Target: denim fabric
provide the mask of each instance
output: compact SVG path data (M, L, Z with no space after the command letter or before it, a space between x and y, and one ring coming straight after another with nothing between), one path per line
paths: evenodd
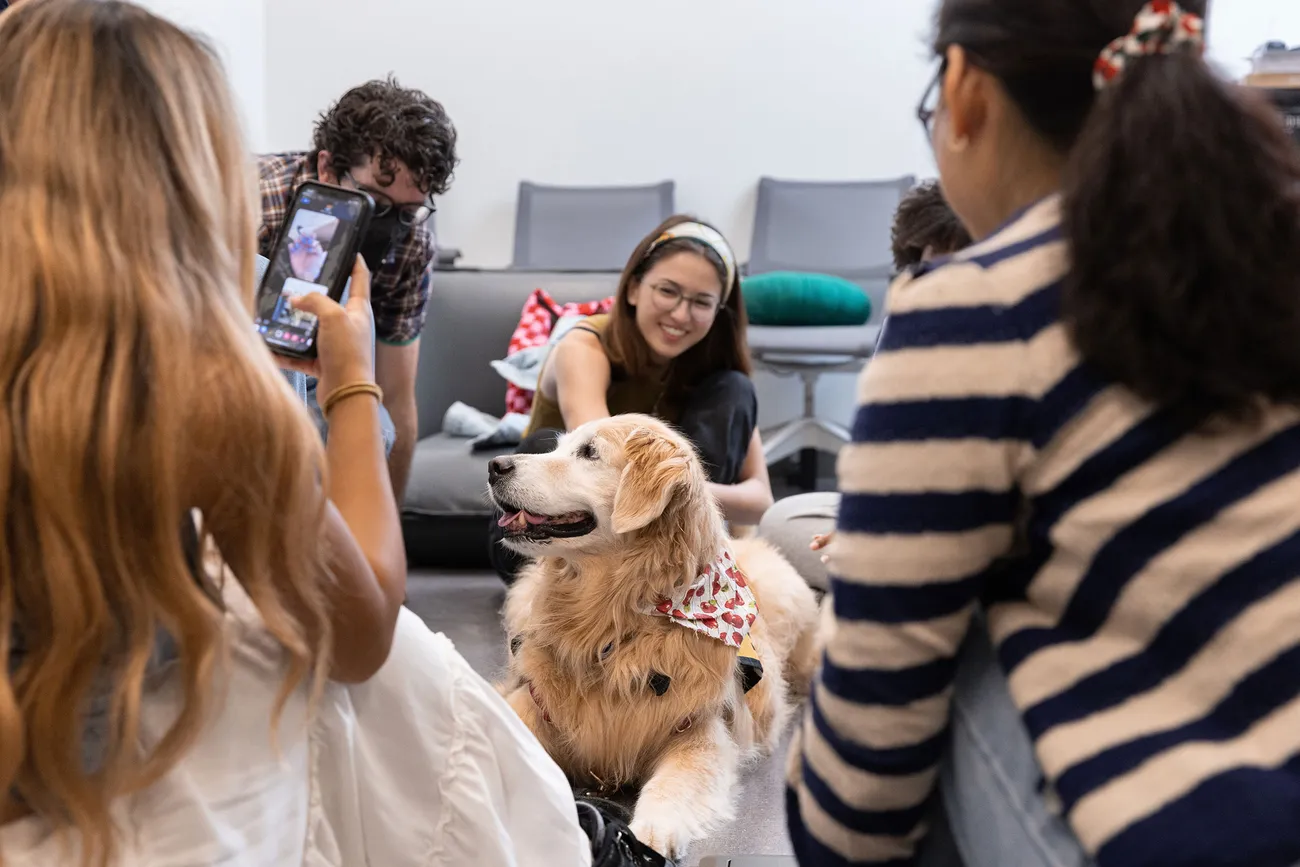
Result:
M968 867L1095 867L1064 819L1050 810L1044 794L1043 776L1027 730L1011 695L982 618L976 618L960 654L952 710L952 745L941 770L941 791L950 829Z
M323 440L327 440L328 424L318 404L316 393L317 379L296 372L283 371L287 380L310 411L314 422ZM396 438L395 426L386 407L380 405L381 434L386 455L390 455ZM257 278L259 282L269 263L264 257L258 256L256 267ZM341 300L344 304L350 295L350 278L345 287ZM374 345L375 326L372 320L371 326L372 336L372 349Z
M303 381L302 386L304 391L303 398L324 441L328 438L328 424L317 402L317 379L294 374L300 377ZM387 409L381 405L379 411L381 434L386 455L390 455L396 439L395 425L392 421Z

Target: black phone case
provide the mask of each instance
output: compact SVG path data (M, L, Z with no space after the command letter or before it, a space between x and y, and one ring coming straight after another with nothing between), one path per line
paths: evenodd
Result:
M363 191L316 181L305 181L295 189L291 205L281 226L269 258L273 266L268 267L259 284L256 297L260 298L267 280L271 279L274 269L273 264L280 251L281 245L285 243L303 191L314 188L340 192L361 202L362 210L356 222L357 229L353 234L351 249L345 251L346 261L353 262L359 253L374 209L373 199ZM263 341L274 354L286 357L305 359L314 359L317 354L318 340L313 340L309 346L300 351L291 350L285 347ZM341 270L334 284L329 286L328 297L337 302L341 299L352 272L351 267Z

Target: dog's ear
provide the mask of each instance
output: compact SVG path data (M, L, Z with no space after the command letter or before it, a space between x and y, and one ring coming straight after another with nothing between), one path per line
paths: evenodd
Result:
M689 482L689 457L672 441L645 428L638 428L630 434L624 444L624 451L627 461L615 496L612 517L612 528L617 535L644 528L663 514L677 490Z

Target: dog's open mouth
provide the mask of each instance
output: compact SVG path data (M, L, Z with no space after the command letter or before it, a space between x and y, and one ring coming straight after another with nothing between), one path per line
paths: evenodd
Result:
M516 538L539 541L543 541L555 538L574 538L589 534L596 529L596 519L590 512L576 511L554 516L538 515L509 504L501 503L504 513L498 520L498 525L503 528L507 539Z

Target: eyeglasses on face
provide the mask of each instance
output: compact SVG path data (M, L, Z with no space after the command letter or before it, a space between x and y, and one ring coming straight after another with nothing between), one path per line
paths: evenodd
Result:
M372 187L361 184L347 172L344 177L357 189L368 193L374 201L375 205L373 217L384 217L396 207L399 222L406 227L414 227L424 224L436 211L436 206L431 198L421 205L409 205L397 206L388 196Z
M935 75L926 89L916 110L917 116L923 127L927 140L932 140L934 122L937 115L941 96L941 86L948 67L946 57L941 63Z
M688 296L675 286L662 284L653 288L652 297L656 308L663 313L673 313L685 301L688 306L688 310L692 318L699 322L708 322L715 316L719 307L719 299L711 295L698 295Z

